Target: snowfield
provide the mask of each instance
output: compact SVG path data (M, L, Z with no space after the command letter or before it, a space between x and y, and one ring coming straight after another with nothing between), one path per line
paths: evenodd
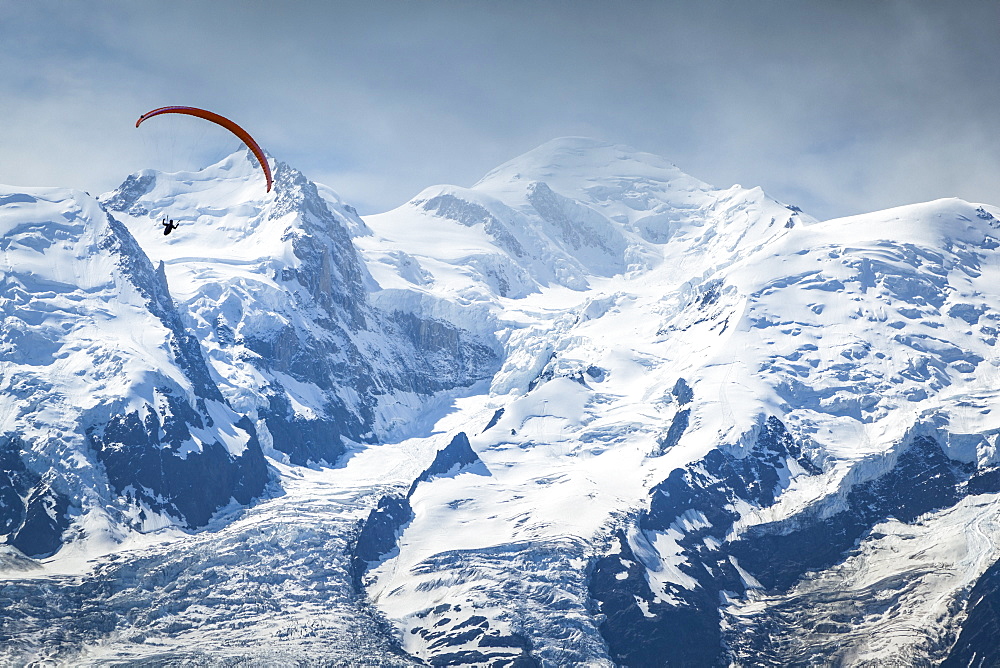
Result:
M240 152L194 174L141 172L97 201L70 191L0 192L5 261L0 464L0 515L10 546L0 553L0 657L16 666L40 659L71 666L135 662L270 665L294 662L361 665L928 665L975 655L989 664L1000 656L967 622L983 627L1000 595L989 570L1000 561L1000 458L997 441L1000 208L950 199L821 222L755 188L713 188L652 155L588 138L556 139L493 170L471 188L435 185L393 211L361 218L336 193L275 160L275 191L265 196L255 164ZM206 499L191 509L174 499L184 488L161 480L142 491L88 434L94 408L183 416L185 436L148 443L158 461L184 461L217 441L227 456L202 465L207 480L227 480L255 452L267 466L249 498ZM124 255L142 259L159 311L150 315L149 286L120 274ZM41 507L51 550L24 550ZM159 220L180 219L181 228L164 237Z

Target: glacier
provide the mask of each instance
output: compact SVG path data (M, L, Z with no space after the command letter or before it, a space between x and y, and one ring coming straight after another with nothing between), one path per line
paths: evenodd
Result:
M69 190L0 187L4 272L0 389L0 661L10 664L159 665L992 665L999 661L1000 417L991 414L998 390L1000 208L950 198L824 222L755 188L717 188L691 177L660 157L597 139L555 139L491 171L472 187L432 186L393 211L362 217L335 192L271 157L275 191L261 193L252 156L239 152L195 173L138 172L100 198ZM163 236L161 217L179 219L180 229Z

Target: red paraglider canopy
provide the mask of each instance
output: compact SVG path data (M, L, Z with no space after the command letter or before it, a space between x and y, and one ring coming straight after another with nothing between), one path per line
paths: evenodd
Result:
M267 192L270 192L273 182L270 168L262 150L255 140L240 126L227 118L213 112L198 108L182 106L168 106L155 109L140 116L136 123L137 128L144 121L155 116L170 113L184 114L198 117L215 123L227 129L244 142L257 159L265 175L267 184Z

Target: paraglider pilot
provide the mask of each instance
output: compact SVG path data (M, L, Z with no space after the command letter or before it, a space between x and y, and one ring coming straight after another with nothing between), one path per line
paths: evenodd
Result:
M171 231L179 227L179 223L175 223L173 219L168 220L164 218L161 223L164 227L163 235L169 235Z

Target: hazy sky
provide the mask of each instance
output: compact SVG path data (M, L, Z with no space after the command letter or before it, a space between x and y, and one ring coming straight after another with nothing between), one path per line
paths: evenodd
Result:
M232 2L223 0L151 2L0 0L0 184L72 186L96 193L114 188L129 172L154 165L134 120L148 109L171 104L202 106L228 115L247 128L270 153L332 187L365 214L392 208L437 182L469 186L491 168L556 136L588 135L662 155L691 175L719 186L756 185L822 219L951 195L1000 205L1000 2L759 1L621 2L558 1Z

